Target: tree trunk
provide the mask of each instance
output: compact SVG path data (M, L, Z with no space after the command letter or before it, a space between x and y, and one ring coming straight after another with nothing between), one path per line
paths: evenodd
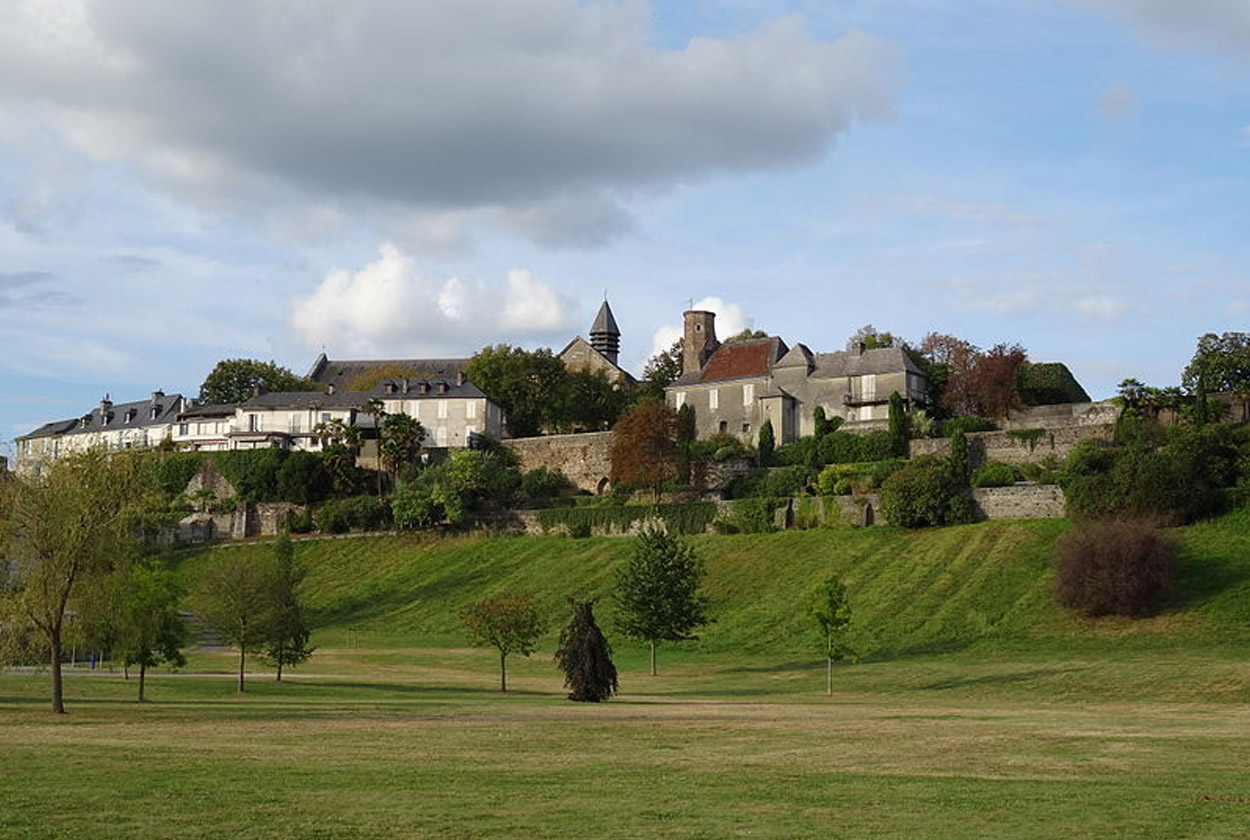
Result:
M63 688L61 664L62 646L59 631L52 634L50 640L50 663L52 682L52 712L58 714L65 714L63 699Z
M237 687L237 692L241 694L245 692L245 679L244 675L245 657L245 650L241 647L240 654Z
M832 696L833 692L833 661L832 657L827 657L827 696Z
M656 657L656 650L657 644L655 640L650 640L650 676L657 676Z
M276 667L276 681L281 682L282 677L283 663L281 657L279 657Z
M500 657L500 688L501 692L507 692L506 673L506 654L501 652Z
M138 689L138 702L142 703L146 702L145 689L146 665L144 662L140 662Z

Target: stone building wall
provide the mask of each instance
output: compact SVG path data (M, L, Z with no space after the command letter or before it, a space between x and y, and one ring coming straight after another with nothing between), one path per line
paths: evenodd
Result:
M506 440L504 444L518 456L522 473L541 466L561 472L579 489L600 495L609 489L611 432L596 432L582 434L549 436Z
M981 519L1026 519L1061 518L1066 515L1066 502L1062 489L1055 485L1035 485L1020 484L1012 486L997 488L978 488L973 490L973 497Z

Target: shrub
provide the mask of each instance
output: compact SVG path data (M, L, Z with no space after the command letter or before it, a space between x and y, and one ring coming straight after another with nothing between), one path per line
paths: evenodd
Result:
M880 494L883 515L893 524L911 528L961 523L971 520L971 506L966 501L965 492L952 474L949 459L935 455L925 455L914 459L887 479L882 486Z
M1051 453L1037 462L1026 462L1015 465L1017 472L1023 480L1041 484L1053 484L1057 483L1059 471L1062 465L1056 454Z
M752 495L771 497L792 497L803 493L807 483L807 474L806 469L800 466L792 466L772 469L765 472L752 487Z
M860 493L869 492L880 487L889 476L903 467L906 462L900 459L864 463L832 464L824 468L817 478L816 484L819 495L846 495L853 492Z
M732 533L775 533L774 514L778 504L777 499L766 497L754 497L734 501L727 523L735 529Z
M322 459L314 453L305 451L295 451L290 453L279 468L276 475L276 489L278 500L300 504L306 504L322 500L329 495L331 487L331 477Z
M199 453L179 453L160 457L155 469L155 479L158 487L166 498L173 499L182 494L191 480L200 469L202 457Z
M520 494L524 503L530 507L543 507L549 505L554 497L573 488L571 483L559 470L551 470L546 467L538 467L523 474L520 483Z
M1090 522L1064 535L1058 545L1058 575L1056 593L1059 603L1091 617L1108 615L1139 616L1149 613L1169 583L1174 565L1174 549L1160 534L1154 521L1147 519L1117 519Z
M1015 483L1017 476L1015 468L1003 462L991 460L987 462L976 471L972 478L972 486L980 488L1002 487L1011 485Z
M343 533L351 530L368 531L385 527L392 523L391 506L384 501L372 496L356 496L328 501L317 511L316 522L319 530L326 533Z
M691 441L688 449L690 461L697 462L723 461L731 458L751 458L751 451L740 439L728 434L718 434L708 438Z
M946 420L943 426L943 434L948 437L954 435L956 431L961 431L965 434L977 432L992 431L996 429L996 425L992 421L985 418L972 415L962 415Z
M311 509L306 506L299 510L291 510L287 512L284 522L284 529L290 533L308 533L312 531L314 526Z
M246 501L277 501L277 474L287 454L284 450L272 448L250 450L237 450L213 453L221 475L233 485L240 497Z

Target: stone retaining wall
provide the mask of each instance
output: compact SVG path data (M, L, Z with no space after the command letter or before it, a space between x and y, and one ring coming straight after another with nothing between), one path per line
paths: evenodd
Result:
M1029 442L1012 436L1008 431L978 432L968 434L970 468L976 469L988 460L995 460L1011 464L1040 461L1051 455L1062 461L1082 441L1092 439L1111 441L1114 433L1114 424L1093 424L1081 426L1058 427L1047 430L1031 449ZM949 455L950 438L925 438L910 441L910 457L927 454ZM1045 428L1036 426L1027 428Z
M540 467L561 472L579 489L600 495L609 489L611 432L590 433L511 439L503 442L518 458L522 473Z
M1060 518L1066 516L1066 501L1062 489L1055 485L1018 484L1013 486L997 488L978 488L973 490L973 497L981 519L1027 519Z

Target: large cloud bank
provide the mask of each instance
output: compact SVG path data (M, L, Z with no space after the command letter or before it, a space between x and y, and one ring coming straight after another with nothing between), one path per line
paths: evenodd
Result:
M94 159L120 163L185 199L216 206L334 205L342 210L445 215L465 211L543 243L595 244L629 224L622 198L715 175L798 165L820 158L856 119L873 118L892 107L899 75L892 47L856 32L830 43L810 38L798 17L782 18L741 38L695 38L678 50L654 47L646 3L566 0L428 0L418 3L323 0L178 0L11 0L0 33L0 102L22 104L8 113L45 124Z
M503 341L523 342L530 339L569 338L571 303L551 286L523 270L510 270L502 283L467 282L457 278L435 278L425 274L415 260L390 243L382 246L376 260L357 270L332 270L312 293L295 304L291 324L309 347L325 347L329 355L468 355L485 344Z

